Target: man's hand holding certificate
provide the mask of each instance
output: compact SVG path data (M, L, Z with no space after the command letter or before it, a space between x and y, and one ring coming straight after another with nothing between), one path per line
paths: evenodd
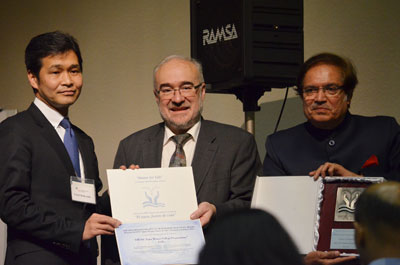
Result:
M113 217L121 220L123 224L116 231L117 242L122 264L155 264L196 263L198 254L204 243L204 238L199 220L190 220L190 215L198 209L192 170L191 166L170 168L143 169L131 170L107 170L109 188Z

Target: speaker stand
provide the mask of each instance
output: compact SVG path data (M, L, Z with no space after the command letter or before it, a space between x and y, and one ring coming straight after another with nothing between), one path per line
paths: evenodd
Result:
M243 110L245 113L245 130L254 135L255 133L255 111L259 111L260 107L258 105L258 101L261 96L267 91L271 91L271 88L264 88L256 86L248 86L244 87L236 88L233 91L236 96L243 104Z

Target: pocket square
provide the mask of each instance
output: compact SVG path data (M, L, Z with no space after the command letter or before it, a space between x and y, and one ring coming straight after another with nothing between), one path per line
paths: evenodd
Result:
M368 158L362 167L362 169L366 168L367 167L374 166L378 166L379 164L378 159L376 155L373 155L369 158Z

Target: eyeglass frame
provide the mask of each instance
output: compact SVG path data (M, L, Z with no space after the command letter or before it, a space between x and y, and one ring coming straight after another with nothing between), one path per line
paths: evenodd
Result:
M182 97L190 97L195 95L197 91L197 89L201 87L204 83L205 82L201 82L197 85L193 85L192 83L185 83L180 86L181 87L175 88L166 88L171 90L171 94L162 94L162 89L161 87L158 91L157 89L156 92L159 96L160 98L165 99L170 99L174 96L176 91L178 91ZM193 87L189 90L191 91L195 91L193 95L183 95L185 94L181 92L186 90L181 90L185 87L183 86L189 86Z
M308 86L302 89L302 93L304 98L312 98L316 96L322 88L323 93L328 97L334 97L338 95L339 95L340 91L344 91L345 87L344 85L340 86L333 84L328 84L330 85L320 86ZM332 87L335 87L335 92L334 94L330 94L329 91L332 92ZM313 88L313 90L308 92L306 92L307 88L309 89ZM308 95L306 94L309 93ZM327 92L328 90L328 94Z

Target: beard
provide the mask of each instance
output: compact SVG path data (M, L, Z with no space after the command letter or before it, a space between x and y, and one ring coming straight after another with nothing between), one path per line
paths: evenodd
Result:
M203 103L201 99L199 97L199 103L198 101L199 106L199 110L198 111L189 121L181 123L178 123L170 119L162 112L160 108L159 107L161 117L169 128L173 131L176 131L180 133L184 133L186 132L192 127L201 119L201 115L203 110Z

